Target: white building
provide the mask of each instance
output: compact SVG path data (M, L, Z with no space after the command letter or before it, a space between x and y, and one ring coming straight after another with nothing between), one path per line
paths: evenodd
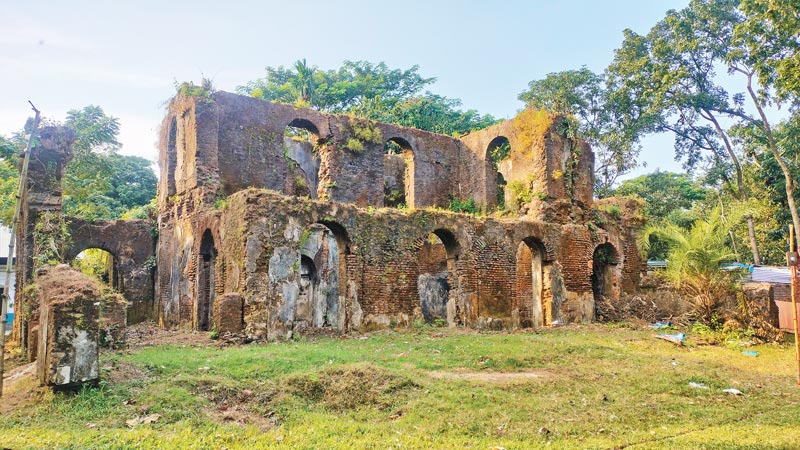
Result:
M4 226L0 226L0 293L3 289L6 281L6 271L5 271L8 255L8 248L10 236L10 230ZM10 301L8 307L8 317L7 330L10 330L13 319L14 310L15 284L16 273L12 272L10 275L10 288L9 297Z

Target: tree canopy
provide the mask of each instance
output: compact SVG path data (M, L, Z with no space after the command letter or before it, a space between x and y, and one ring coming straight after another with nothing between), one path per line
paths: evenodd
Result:
M72 146L73 158L66 166L63 181L63 207L66 215L90 219L110 219L119 218L128 210L149 204L156 194L157 179L148 160L140 157L118 154L120 145L117 139L120 126L117 118L107 115L100 106L89 105L83 108L68 111L64 124L74 131L76 139ZM24 148L25 129L9 138L0 137L0 177L0 221L7 226L11 225L19 176L17 168L18 155ZM47 125L59 125L56 121L46 120Z
M412 127L443 134L462 134L491 125L497 121L490 115L482 115L474 110L460 110L461 101L434 94L423 90L435 82L436 78L425 78L419 74L419 67L415 65L408 69L391 69L383 61L377 64L365 61L345 61L339 69L322 70L310 65L304 59L296 62L292 67L266 67L266 76L238 87L236 92L265 100L298 105L332 113L347 113L370 119Z

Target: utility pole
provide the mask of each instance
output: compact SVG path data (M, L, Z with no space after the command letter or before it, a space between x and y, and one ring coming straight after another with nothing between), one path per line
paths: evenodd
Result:
M2 397L3 389L4 362L5 354L5 341L6 327L8 319L7 314L9 299L10 283L11 275L16 270L16 266L12 264L15 250L17 231L19 227L23 197L27 183L27 177L30 158L30 154L33 143L38 132L38 128L40 121L40 111L29 101L30 104L35 114L33 125L23 157L23 162L19 180L18 188L10 238L8 256L5 271L6 275L3 294L0 297L0 309L1 313L0 318L0 397Z

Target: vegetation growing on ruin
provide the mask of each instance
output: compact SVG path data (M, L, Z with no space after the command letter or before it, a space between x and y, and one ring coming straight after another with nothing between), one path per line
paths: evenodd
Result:
M449 204L450 211L463 213L474 214L479 214L483 212L483 209L476 205L475 200L471 198L466 200L460 200L456 198L451 197Z
M547 111L530 108L526 108L517 115L513 120L514 128L520 148L514 149L516 151L531 158L535 157L534 149L538 149L543 148L546 135L550 130L553 125L556 115Z
M209 100L215 91L213 83L209 78L202 77L200 85L196 85L191 81L179 83L175 81L174 86L177 94L182 97L201 99Z
M525 180L519 181L520 180L509 182L507 185L507 189L509 197L505 199L505 205L513 211L517 211L524 205L528 204L535 198L542 200L547 200L547 194L543 192L537 191L533 189L534 175L529 175Z
M63 215L48 211L43 211L36 222L34 228L33 238L34 242L33 256L34 262L34 269L47 265L52 265L64 262L65 253L71 244L71 235L68 224Z
M743 355L740 349L706 344L706 330L687 330L687 347L682 348L654 338L651 331L622 323L614 326L552 328L533 333L472 333L432 327L370 333L361 339L309 338L282 344L216 347L206 337L203 348L183 345L136 348L123 352L106 352L100 357L105 383L73 394L44 394L40 403L4 412L0 418L0 438L8 448L204 448L223 446L229 449L290 448L318 447L331 448L573 448L792 448L795 437L790 432L800 412L800 391L793 389L792 348L764 345L748 348L760 352L757 358ZM740 397L721 392L730 386L744 392ZM156 417L152 423L136 423L135 418ZM690 383L704 384L708 389L691 388Z
M347 137L342 147L355 153L363 152L365 144L383 144L383 136L381 130L374 122L356 117L348 117L347 125L339 131L343 135Z
M244 84L236 89L238 93L266 100L312 108L331 113L346 113L358 117L425 130L447 135L460 135L495 124L498 120L490 115L483 115L474 110L461 110L461 101L425 91L437 79L422 77L416 65L408 69L391 69L384 62L376 63L365 61L346 61L337 69L323 70L311 65L304 59L295 62L292 67L266 67L266 77Z

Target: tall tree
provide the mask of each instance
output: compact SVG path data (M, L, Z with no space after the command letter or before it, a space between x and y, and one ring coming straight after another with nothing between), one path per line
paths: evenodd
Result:
M739 0L693 0L688 7L679 11L669 10L664 19L657 23L645 37L625 29L625 38L608 70L609 76L625 91L640 98L648 105L650 112L660 117L655 130L674 132L676 156L684 160L684 165L690 170L703 160L713 165L725 160L730 161L735 173L736 192L741 201L746 202L749 194L744 183L740 159L723 124L725 120L742 121L754 121L744 110L744 95L740 93L731 95L719 84L716 70L719 66L732 65L729 53L735 45L734 30L743 20L737 9ZM752 216L746 216L751 250L755 263L761 263Z
M749 53L757 57L752 59L762 84L775 87L777 96L783 101L793 96L795 103L800 93L800 31L800 0L742 0L740 7L748 19L740 24L737 30L739 37L743 39Z
M641 135L651 127L653 118L648 115L648 111L636 98L618 90L612 79L607 80L583 66L580 70L571 70L548 74L544 79L531 81L528 86L528 90L519 94L519 99L531 107L574 116L579 121L579 134L592 146L596 156L595 169L595 196L604 197L610 194L613 186L619 177L638 167L638 158L641 148L638 142Z

